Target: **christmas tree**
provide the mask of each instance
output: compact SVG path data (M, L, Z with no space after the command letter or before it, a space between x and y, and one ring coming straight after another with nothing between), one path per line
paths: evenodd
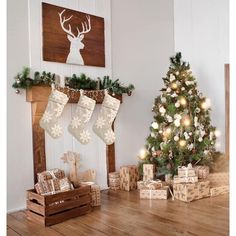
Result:
M182 61L181 53L177 53L175 57L170 57L170 66L166 76L163 80L165 86L161 90L161 95L156 98L152 111L155 113L154 120L151 124L150 130L151 134L147 137L145 152L141 154L140 167L145 163L151 163L157 165L157 177L169 173L173 175L177 173L178 166L186 165L189 163L196 164L211 165L213 160L212 157L215 151L216 133L216 128L211 125L210 113L210 103L209 99L205 97L198 91L196 79L192 74L189 63Z

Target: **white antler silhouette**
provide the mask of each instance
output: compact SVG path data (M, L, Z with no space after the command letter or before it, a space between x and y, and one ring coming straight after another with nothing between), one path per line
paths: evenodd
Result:
M87 22L85 22L83 23L82 21L82 31L80 32L78 27L77 26L78 36L76 37L80 37L79 36L89 32L91 29L90 16L88 15L86 15L86 17L88 21L88 25L87 26Z
M80 31L78 25L76 28L78 33L76 37L73 32L70 24L68 24L68 28L65 27L65 23L70 20L73 16L73 15L67 18L64 16L62 16L66 9L65 9L59 13L60 12L58 12L60 19L60 24L63 31L67 33L67 38L70 42L70 51L67 57L67 63L75 64L79 64L84 65L84 61L81 54L80 55L80 50L84 48L84 45L82 41L84 37L84 34L90 32L91 28L90 16L88 15L86 15L87 22L83 22L81 23L82 27L82 31Z
M71 29L71 25L69 23L68 27L69 25L69 29L66 29L64 25L64 23L70 20L73 16L72 14L69 18L66 19L64 15L63 20L62 18L62 14L66 11L65 9L60 13L58 13L60 18L60 24L62 28L66 33L70 35L74 38L77 37L72 33Z

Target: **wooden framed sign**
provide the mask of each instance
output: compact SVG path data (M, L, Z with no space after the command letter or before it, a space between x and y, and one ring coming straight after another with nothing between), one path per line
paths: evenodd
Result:
M42 3L43 43L43 60L48 61L58 62L72 64L95 66L101 67L105 67L105 51L104 28L104 18L61 7L45 3Z

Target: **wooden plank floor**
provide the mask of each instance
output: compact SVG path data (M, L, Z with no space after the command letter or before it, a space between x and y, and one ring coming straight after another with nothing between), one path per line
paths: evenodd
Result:
M35 235L50 236L60 236L97 235L95 236L106 235L125 235L146 236L150 235L165 236L177 236L181 235L188 236L212 236L229 235L229 195L223 195L212 198L207 198L189 203L185 203L177 200L139 200L138 191L125 192L125 191L110 191L102 191L102 206L94 208L92 212L86 215L68 220L62 223L52 226L46 228L36 223L27 220L25 212L21 211L9 214L7 220L7 236L24 235L31 236Z

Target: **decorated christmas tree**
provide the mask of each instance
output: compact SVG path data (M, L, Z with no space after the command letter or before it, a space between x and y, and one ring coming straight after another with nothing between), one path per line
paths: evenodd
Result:
M178 166L186 165L189 163L196 164L211 165L213 160L212 157L215 151L216 133L216 128L211 125L210 112L210 100L202 95L197 88L197 82L190 69L190 65L182 60L181 53L177 53L175 57L170 58L171 63L169 69L165 78L163 78L164 84L164 88L161 89L161 95L156 98L152 110L154 113L154 120L151 124L150 130L150 134L147 139L146 143L146 147L140 157L140 167L145 163L151 163L157 165L157 177L169 173L176 174Z

